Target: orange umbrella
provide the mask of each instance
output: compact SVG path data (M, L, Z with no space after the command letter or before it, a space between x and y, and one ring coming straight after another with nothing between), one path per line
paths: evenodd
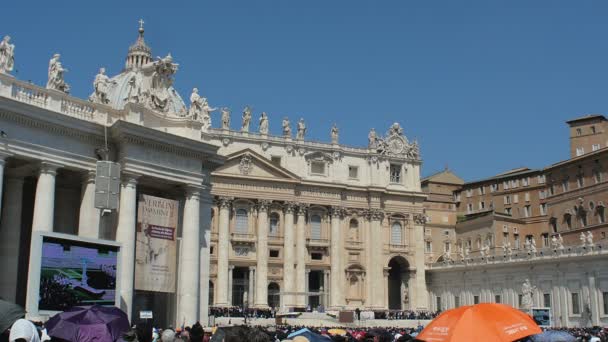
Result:
M530 316L510 306L502 304L483 303L471 306L464 306L443 312L428 325L416 338L427 342L462 341L514 341L532 335L542 333L542 331Z

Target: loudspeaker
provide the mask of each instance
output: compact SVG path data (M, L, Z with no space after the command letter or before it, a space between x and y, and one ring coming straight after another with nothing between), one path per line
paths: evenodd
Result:
M114 210L118 209L119 202L120 182L120 164L109 161L97 161L95 184L95 208Z

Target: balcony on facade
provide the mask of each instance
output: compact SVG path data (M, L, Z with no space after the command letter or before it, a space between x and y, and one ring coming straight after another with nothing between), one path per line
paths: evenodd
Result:
M256 240L256 236L254 234L242 233L231 233L231 240L233 244L240 244L251 245L255 244Z
M308 247L313 248L319 248L323 249L325 248L329 248L330 244L330 243L329 239L317 239L307 238L306 243Z
M351 240L346 240L345 243L345 247L346 249L357 250L362 250L364 246L363 242L359 241Z

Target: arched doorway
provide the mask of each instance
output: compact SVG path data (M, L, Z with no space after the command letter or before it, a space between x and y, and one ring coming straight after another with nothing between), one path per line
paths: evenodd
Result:
M280 306L280 288L278 284L274 282L273 282L268 285L268 305L272 308L279 308Z
M409 263L403 256L395 256L390 261L388 265L389 267L388 284L388 306L390 310L402 310L410 308L409 287L408 288L409 274Z

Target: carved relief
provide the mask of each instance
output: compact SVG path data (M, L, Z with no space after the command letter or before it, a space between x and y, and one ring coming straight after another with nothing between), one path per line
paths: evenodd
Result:
M424 214L414 214L413 218L415 223L421 225L426 224L428 221L428 217Z
M248 154L244 154L241 158L239 164L239 168L240 172L244 175L248 175L251 171L253 168L252 157Z

